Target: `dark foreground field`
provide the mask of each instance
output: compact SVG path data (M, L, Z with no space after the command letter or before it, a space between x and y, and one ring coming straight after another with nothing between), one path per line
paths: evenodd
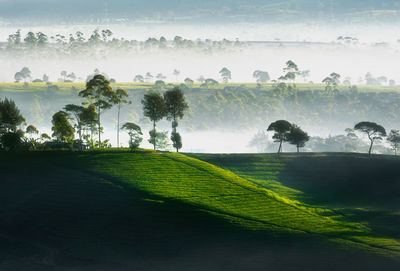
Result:
M271 155L190 155L200 160L177 154L114 152L82 153L33 152L16 154L0 154L0 270L400 270L400 252L399 207L400 186L397 176L400 160L390 157L368 158L364 156L336 154L326 155L286 156L278 160Z

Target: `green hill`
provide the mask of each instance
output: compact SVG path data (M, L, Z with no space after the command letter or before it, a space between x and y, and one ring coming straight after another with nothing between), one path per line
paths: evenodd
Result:
M360 223L335 210L304 201L297 195L302 193L280 183L277 178L287 165L296 161L290 158L278 161L270 156L257 156L253 163L249 163L250 156L245 155L236 161L236 165L245 164L240 171L232 167L237 174L202 161L179 154L144 152L108 152L81 153L36 152L16 154L0 154L0 169L2 173L0 184L0 266L2 270L208 270L263 270L270 265L276 270L308 270L312 269L351 270L355 265L363 270L394 269L399 268L400 242L388 233L373 230L370 226ZM255 173L254 162L266 169ZM270 174L271 178L262 184L264 173ZM203 154L202 159L218 157Z

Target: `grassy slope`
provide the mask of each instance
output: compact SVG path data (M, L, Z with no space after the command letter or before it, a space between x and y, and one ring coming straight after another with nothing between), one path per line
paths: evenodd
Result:
M271 190L283 196L298 202L301 206L318 206L323 209L329 208L335 213L342 216L341 220L357 222L367 226L380 234L393 238L400 238L400 233L398 229L400 222L399 207L400 184L397 170L400 160L392 156L377 156L370 159L367 155L357 154L330 153L328 154L304 154L299 157L295 155L286 155L279 159L274 155L259 154L237 155L190 154L192 156L230 170L242 177L260 186Z
M51 270L59 266L76 270L77 266L88 269L133 267L146 270L158 270L162 266L174 270L189 266L194 270L202 270L205 266L217 270L221 266L246 270L272 263L284 269L308 268L328 264L333 268L342 269L356 263L372 269L376 265L389 267L388 262L371 255L366 258L364 253L370 252L396 258L400 255L400 243L392 238L377 235L364 225L347 221L343 216L332 211L303 204L287 197L293 190L281 186L275 193L230 172L201 161L178 154L106 152L78 154L58 153L32 153L14 156L1 156L0 168L6 176L0 183L0 265L30 269L32 264ZM348 249L346 253L336 250L329 240ZM230 255L229 264L224 261L226 255ZM297 260L285 262L290 256ZM287 190L289 194L280 193Z

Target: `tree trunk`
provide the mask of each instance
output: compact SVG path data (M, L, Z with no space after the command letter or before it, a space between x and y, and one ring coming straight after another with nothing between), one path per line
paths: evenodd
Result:
M278 151L278 157L279 157L282 150L282 141L281 139Z
M118 104L118 116L117 125L118 123L117 130L117 148L120 148L119 138L120 128L120 104Z
M99 149L101 146L101 119L100 108L98 108L98 131L99 145Z
M156 150L156 123L157 122L153 121L153 129L154 135L153 142L154 150Z
M371 153L373 145L373 140L371 140L371 142L369 150L369 155L370 157Z
M297 154L299 154L299 146L297 146Z

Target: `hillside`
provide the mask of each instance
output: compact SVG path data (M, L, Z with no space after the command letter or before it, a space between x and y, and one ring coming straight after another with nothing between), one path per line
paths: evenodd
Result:
M297 84L298 91L294 93L280 92L274 88L273 84L264 84L258 87L256 83L220 84L214 87L202 86L198 83L191 85L178 84L184 92L190 109L180 123L181 130L190 131L203 131L219 129L237 131L238 128L244 131L255 130L265 130L267 123L283 118L298 124L304 129L317 135L321 133L321 127L328 134L342 133L345 128L352 127L361 120L369 120L378 122L388 129L394 128L398 129L395 124L400 122L400 115L396 113L400 105L400 94L398 86L378 86L360 85L356 87L348 85L340 85L338 95L327 97L324 93L325 86L321 84ZM40 127L51 127L51 118L54 113L60 110L68 103L80 104L83 100L78 97L78 92L84 88L84 83L56 83L48 88L44 83L31 83L26 87L21 83L0 83L0 98L6 97L15 101L28 122ZM143 130L150 128L147 119L143 117L141 100L148 89L163 91L172 87L170 84L161 89L156 87L153 83L118 83L112 85L114 89L122 87L128 91L131 104L122 108L121 113L121 122L133 122L141 126ZM116 106L104 113L103 118L105 129L115 129ZM169 130L170 123L164 120L160 122L160 128Z
M354 265L364 270L399 269L400 243L391 235L373 230L367 225L354 222L346 216L325 207L303 203L292 194L294 190L274 181L275 188L265 189L256 180L264 179L262 171L256 179L255 168L247 167L247 173L253 172L254 179L244 176L240 177L232 172L180 154L141 152L136 153L110 151L106 152L80 153L36 152L16 154L0 154L0 168L2 175L0 186L0 268L8 270L125 270L211 270L264 270L266 266L274 266L276 270L307 270L329 266L330 270L351 270ZM267 157L271 164L258 163L268 171L278 173L282 171L279 162ZM245 155L241 161L250 161ZM244 170L236 170L240 176Z

